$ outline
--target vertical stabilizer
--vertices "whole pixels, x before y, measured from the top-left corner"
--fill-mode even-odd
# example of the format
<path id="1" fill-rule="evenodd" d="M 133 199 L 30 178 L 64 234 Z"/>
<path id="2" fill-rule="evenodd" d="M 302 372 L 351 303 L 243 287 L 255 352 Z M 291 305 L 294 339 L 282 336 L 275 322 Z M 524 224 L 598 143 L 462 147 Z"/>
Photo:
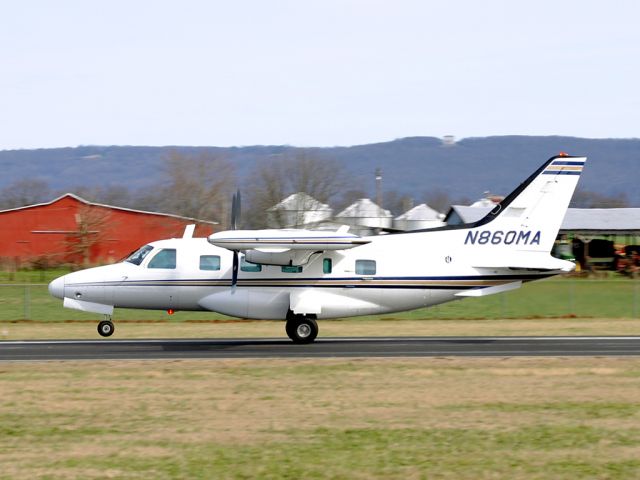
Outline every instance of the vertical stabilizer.
<path id="1" fill-rule="evenodd" d="M 477 245 L 501 247 L 509 246 L 511 251 L 550 252 L 555 240 L 584 166 L 587 157 L 556 156 L 550 159 L 482 219 L 470 226 L 465 238 L 465 245 Z"/>

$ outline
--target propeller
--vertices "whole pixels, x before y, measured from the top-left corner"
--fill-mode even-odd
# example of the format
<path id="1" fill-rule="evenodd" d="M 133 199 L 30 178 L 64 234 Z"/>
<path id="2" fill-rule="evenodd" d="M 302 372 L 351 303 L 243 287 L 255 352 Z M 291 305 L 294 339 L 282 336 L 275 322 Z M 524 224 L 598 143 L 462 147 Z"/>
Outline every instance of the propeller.
<path id="1" fill-rule="evenodd" d="M 233 195 L 232 199 L 231 220 L 231 230 L 236 230 L 239 222 L 241 211 L 241 195 L 238 189 L 237 192 Z"/>
<path id="2" fill-rule="evenodd" d="M 239 260 L 238 256 L 238 252 L 234 250 L 233 252 L 233 256 L 232 277 L 232 284 L 231 282 L 232 289 L 235 289 L 237 282 L 238 272 Z"/>
<path id="3" fill-rule="evenodd" d="M 231 218 L 231 230 L 236 230 L 239 223 L 240 214 L 241 210 L 241 197 L 240 192 L 238 189 L 237 192 L 233 195 L 232 199 Z M 231 286 L 234 291 L 237 283 L 239 262 L 238 251 L 234 249 L 233 254 L 232 275 L 232 279 Z"/>

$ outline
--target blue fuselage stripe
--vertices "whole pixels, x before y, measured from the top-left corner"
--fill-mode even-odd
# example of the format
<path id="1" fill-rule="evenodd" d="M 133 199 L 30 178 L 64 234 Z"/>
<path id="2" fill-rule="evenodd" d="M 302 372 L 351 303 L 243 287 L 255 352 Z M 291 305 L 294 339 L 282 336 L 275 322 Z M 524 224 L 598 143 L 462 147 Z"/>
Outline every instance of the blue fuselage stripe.
<path id="1" fill-rule="evenodd" d="M 544 174 L 550 175 L 548 174 L 557 175 L 579 175 L 582 173 L 579 171 L 545 171 L 541 173 Z"/>

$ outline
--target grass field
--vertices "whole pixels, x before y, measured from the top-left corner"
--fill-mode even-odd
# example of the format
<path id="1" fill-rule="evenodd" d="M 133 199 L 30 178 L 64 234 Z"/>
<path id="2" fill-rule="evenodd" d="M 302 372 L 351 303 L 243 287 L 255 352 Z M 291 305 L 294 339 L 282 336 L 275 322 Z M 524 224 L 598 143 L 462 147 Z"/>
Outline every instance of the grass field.
<path id="1" fill-rule="evenodd" d="M 436 358 L 426 359 L 240 360 L 10 363 L 0 364 L 0 479 L 185 478 L 256 478 L 415 479 L 440 478 L 463 479 L 621 479 L 640 478 L 640 362 L 636 359 L 608 358 L 554 358 L 460 359 Z"/>

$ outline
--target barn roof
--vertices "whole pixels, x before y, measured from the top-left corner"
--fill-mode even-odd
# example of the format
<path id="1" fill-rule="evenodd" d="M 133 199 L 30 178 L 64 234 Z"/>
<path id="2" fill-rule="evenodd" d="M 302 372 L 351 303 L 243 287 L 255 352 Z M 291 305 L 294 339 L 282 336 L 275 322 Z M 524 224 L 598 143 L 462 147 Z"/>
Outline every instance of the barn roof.
<path id="1" fill-rule="evenodd" d="M 561 225 L 560 232 L 606 233 L 640 233 L 640 208 L 609 208 L 599 209 L 569 208 Z M 488 207 L 476 207 L 453 205 L 446 217 L 447 223 L 454 223 L 458 218 L 464 223 L 474 222 L 484 217 L 492 208 Z"/>
<path id="2" fill-rule="evenodd" d="M 569 208 L 561 227 L 561 231 L 575 231 L 590 232 L 597 231 L 623 233 L 636 233 L 640 232 L 640 208 L 619 208 L 597 209 L 585 209 Z"/>
<path id="3" fill-rule="evenodd" d="M 30 205 L 3 210 L 0 210 L 0 214 L 7 212 L 10 212 L 29 209 L 51 205 L 63 199 L 68 197 L 86 205 L 106 208 L 121 211 L 174 218 L 181 220 L 190 221 L 203 224 L 217 225 L 219 222 L 198 219 L 172 214 L 147 211 L 128 208 L 115 206 L 93 202 L 91 202 L 73 193 L 66 193 L 48 202 Z"/>

